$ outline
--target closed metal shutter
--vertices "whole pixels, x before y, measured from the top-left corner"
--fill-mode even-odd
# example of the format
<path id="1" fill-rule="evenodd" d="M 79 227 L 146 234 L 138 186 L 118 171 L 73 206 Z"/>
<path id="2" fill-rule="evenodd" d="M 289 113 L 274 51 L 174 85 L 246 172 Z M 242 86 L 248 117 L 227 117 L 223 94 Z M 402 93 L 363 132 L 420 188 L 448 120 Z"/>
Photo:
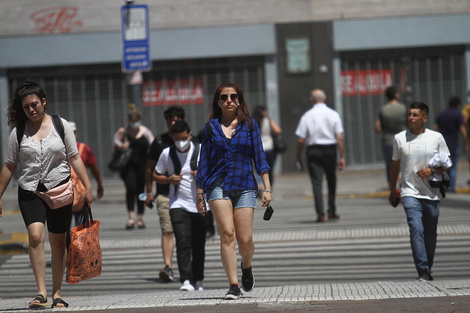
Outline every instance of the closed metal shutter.
<path id="1" fill-rule="evenodd" d="M 432 129 L 437 115 L 442 110 L 447 107 L 447 101 L 453 95 L 457 95 L 464 101 L 466 97 L 464 54 L 464 47 L 459 46 L 451 47 L 430 47 L 419 49 L 403 49 L 347 52 L 341 53 L 342 92 L 343 114 L 345 132 L 346 152 L 348 165 L 368 166 L 372 165 L 383 166 L 383 158 L 381 144 L 381 134 L 374 131 L 374 124 L 383 105 L 388 102 L 384 94 L 384 90 L 390 83 L 398 87 L 400 92 L 400 102 L 409 105 L 417 100 L 425 103 L 430 107 L 430 112 L 427 127 Z"/>
<path id="2" fill-rule="evenodd" d="M 103 176 L 108 177 L 114 174 L 107 169 L 107 164 L 111 157 L 112 139 L 116 130 L 127 123 L 127 112 L 132 90 L 129 86 L 119 64 L 102 64 L 96 65 L 65 67 L 54 67 L 19 69 L 8 70 L 9 86 L 12 94 L 15 88 L 26 80 L 34 80 L 44 87 L 48 95 L 48 113 L 61 115 L 65 119 L 77 122 L 78 140 L 87 143 L 91 148 L 97 157 L 98 165 Z M 194 136 L 200 131 L 208 119 L 209 113 L 208 105 L 212 99 L 215 90 L 221 83 L 236 83 L 243 89 L 246 101 L 250 108 L 263 103 L 265 98 L 264 85 L 264 56 L 256 57 L 205 59 L 179 61 L 153 62 L 153 71 L 143 74 L 143 82 L 168 81 L 175 82 L 201 80 L 203 88 L 203 99 L 195 103 L 188 102 L 180 103 L 177 99 L 174 104 L 181 104 L 185 110 L 187 120 Z M 163 103 L 158 105 L 138 106 L 143 115 L 142 124 L 149 127 L 155 136 L 167 131 L 166 124 L 163 117 L 163 111 L 168 108 L 168 104 Z"/>

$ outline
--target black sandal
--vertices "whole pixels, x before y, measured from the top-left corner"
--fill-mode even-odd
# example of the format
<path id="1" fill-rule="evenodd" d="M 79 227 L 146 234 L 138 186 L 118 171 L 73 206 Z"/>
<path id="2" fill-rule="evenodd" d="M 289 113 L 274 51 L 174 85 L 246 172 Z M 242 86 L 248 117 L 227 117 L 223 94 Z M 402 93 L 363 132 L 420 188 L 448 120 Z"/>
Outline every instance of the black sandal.
<path id="1" fill-rule="evenodd" d="M 134 229 L 134 221 L 130 219 L 129 219 L 126 225 L 126 229 L 129 230 Z"/>
<path id="2" fill-rule="evenodd" d="M 70 305 L 64 301 L 60 298 L 56 298 L 55 300 L 54 298 L 53 305 L 52 303 L 51 308 L 56 308 L 54 307 L 61 308 L 62 306 L 58 306 L 58 304 L 63 304 L 64 309 L 65 308 L 66 308 Z"/>
<path id="3" fill-rule="evenodd" d="M 45 298 L 42 294 L 38 294 L 29 304 L 29 308 L 40 308 L 45 307 L 51 305 L 49 304 L 51 303 L 47 302 L 47 298 Z M 37 300 L 38 302 L 33 302 Z"/>

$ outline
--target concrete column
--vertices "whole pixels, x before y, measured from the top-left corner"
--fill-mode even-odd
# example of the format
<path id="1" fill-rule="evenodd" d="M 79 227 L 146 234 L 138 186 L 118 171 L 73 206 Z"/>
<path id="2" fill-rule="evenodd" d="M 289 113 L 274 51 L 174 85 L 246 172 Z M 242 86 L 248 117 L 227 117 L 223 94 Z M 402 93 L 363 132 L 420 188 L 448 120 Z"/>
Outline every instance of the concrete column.
<path id="1" fill-rule="evenodd" d="M 268 116 L 272 118 L 276 123 L 282 127 L 280 117 L 280 106 L 278 86 L 278 75 L 277 60 L 275 56 L 266 56 L 265 59 L 264 69 L 265 75 L 266 104 Z M 275 174 L 282 172 L 282 155 L 278 154 L 274 171 Z"/>
<path id="2" fill-rule="evenodd" d="M 469 88 L 470 88 L 470 45 L 468 45 L 466 46 L 465 57 L 466 75 L 466 87 Z M 468 99 L 463 99 L 466 100 Z"/>
<path id="3" fill-rule="evenodd" d="M 8 125 L 7 110 L 9 102 L 10 94 L 9 96 L 8 82 L 8 78 L 5 69 L 0 69 L 0 138 L 1 148 L 0 153 L 1 151 L 0 158 L 2 164 L 6 156 L 7 147 L 8 139 L 10 133 L 10 129 Z"/>
<path id="4" fill-rule="evenodd" d="M 333 75 L 334 93 L 333 91 L 334 98 L 335 110 L 339 113 L 344 125 L 343 110 L 342 96 L 341 89 L 341 61 L 340 57 L 336 54 L 333 58 Z"/>

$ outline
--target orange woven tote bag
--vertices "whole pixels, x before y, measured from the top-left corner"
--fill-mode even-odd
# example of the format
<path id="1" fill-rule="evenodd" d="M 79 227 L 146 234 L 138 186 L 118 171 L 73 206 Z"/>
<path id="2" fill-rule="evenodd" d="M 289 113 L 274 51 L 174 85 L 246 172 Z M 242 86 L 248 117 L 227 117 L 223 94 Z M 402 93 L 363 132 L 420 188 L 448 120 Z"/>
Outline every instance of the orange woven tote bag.
<path id="1" fill-rule="evenodd" d="M 93 220 L 90 208 L 86 205 L 83 208 L 85 216 L 83 224 L 79 225 L 71 230 L 71 242 L 69 248 L 67 262 L 66 281 L 67 283 L 76 284 L 83 280 L 86 280 L 100 275 L 102 270 L 102 256 L 99 239 L 100 220 Z"/>

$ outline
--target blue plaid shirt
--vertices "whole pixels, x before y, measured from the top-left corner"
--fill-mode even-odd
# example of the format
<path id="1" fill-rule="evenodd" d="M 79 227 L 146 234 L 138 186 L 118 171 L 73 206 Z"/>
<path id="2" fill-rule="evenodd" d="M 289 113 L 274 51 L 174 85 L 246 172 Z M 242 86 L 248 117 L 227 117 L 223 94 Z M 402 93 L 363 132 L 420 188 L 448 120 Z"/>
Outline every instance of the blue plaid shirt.
<path id="1" fill-rule="evenodd" d="M 257 184 L 253 174 L 252 160 L 253 158 L 257 172 L 260 174 L 269 170 L 264 151 L 262 145 L 259 126 L 253 118 L 253 131 L 250 133 L 248 120 L 243 126 L 239 125 L 236 129 L 231 140 L 226 137 L 222 130 L 220 122 L 217 118 L 210 120 L 209 124 L 204 127 L 202 141 L 200 158 L 196 180 L 198 185 L 206 192 L 214 181 L 220 177 L 225 177 L 224 186 L 224 190 L 257 190 Z M 212 136 L 209 140 L 206 127 L 209 125 L 212 129 Z"/>

